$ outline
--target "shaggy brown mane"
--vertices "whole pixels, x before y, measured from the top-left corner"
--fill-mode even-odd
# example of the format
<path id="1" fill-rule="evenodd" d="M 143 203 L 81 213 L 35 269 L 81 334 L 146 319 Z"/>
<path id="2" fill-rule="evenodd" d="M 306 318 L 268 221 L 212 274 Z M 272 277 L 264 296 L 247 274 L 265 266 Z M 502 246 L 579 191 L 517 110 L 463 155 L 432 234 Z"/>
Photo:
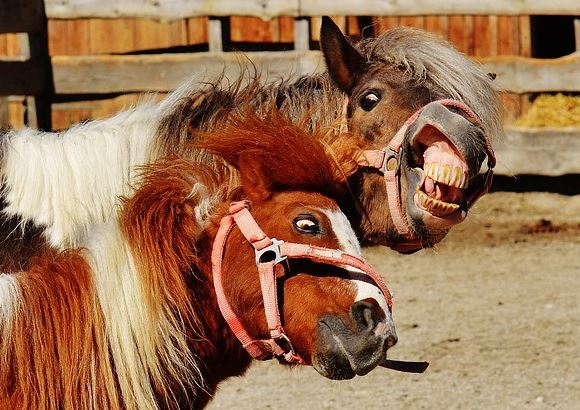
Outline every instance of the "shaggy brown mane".
<path id="1" fill-rule="evenodd" d="M 343 138 L 335 142 L 329 142 L 329 128 L 310 132 L 304 120 L 297 126 L 275 109 L 272 109 L 260 119 L 256 114 L 249 110 L 240 115 L 232 116 L 225 125 L 212 132 L 199 133 L 200 141 L 193 145 L 198 149 L 204 149 L 216 155 L 230 165 L 241 171 L 243 185 L 249 185 L 253 181 L 244 181 L 244 167 L 259 167 L 261 172 L 267 179 L 272 192 L 281 191 L 290 189 L 319 192 L 336 199 L 344 197 L 347 192 L 347 178 L 355 171 L 357 166 L 354 160 L 362 142 L 355 137 Z"/>

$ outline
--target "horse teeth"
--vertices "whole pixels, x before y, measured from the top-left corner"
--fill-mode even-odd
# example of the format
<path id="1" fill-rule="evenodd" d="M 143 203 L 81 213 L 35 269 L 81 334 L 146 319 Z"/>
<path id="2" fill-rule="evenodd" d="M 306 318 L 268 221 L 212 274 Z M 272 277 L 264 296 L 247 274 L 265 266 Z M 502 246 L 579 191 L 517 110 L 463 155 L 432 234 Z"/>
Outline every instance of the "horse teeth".
<path id="1" fill-rule="evenodd" d="M 424 169 L 425 175 L 431 178 L 435 182 L 462 189 L 467 187 L 468 178 L 467 174 L 462 167 L 444 163 L 442 164 L 438 162 L 433 162 L 424 165 Z"/>
<path id="2" fill-rule="evenodd" d="M 463 170 L 459 167 L 454 167 L 452 171 L 452 176 L 449 185 L 452 186 L 456 187 L 461 188 L 463 174 Z"/>
<path id="3" fill-rule="evenodd" d="M 424 171 L 426 175 L 426 176 L 430 177 L 433 181 L 437 181 L 439 163 L 435 162 L 427 164 L 424 167 Z"/>
<path id="4" fill-rule="evenodd" d="M 442 201 L 434 198 L 429 197 L 428 195 L 421 191 L 417 191 L 420 206 L 429 212 L 437 216 L 443 217 L 448 215 L 459 209 L 459 205 Z"/>
<path id="5" fill-rule="evenodd" d="M 443 166 L 440 172 L 440 178 L 442 179 L 439 181 L 445 184 L 449 186 L 451 177 L 452 166 L 448 164 L 443 164 Z"/>

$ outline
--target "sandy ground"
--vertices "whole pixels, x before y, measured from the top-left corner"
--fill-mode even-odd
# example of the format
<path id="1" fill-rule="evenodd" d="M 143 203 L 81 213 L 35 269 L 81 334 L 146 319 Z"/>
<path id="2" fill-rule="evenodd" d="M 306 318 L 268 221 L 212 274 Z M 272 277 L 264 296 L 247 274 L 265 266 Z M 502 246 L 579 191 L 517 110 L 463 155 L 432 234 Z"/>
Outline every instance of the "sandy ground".
<path id="1" fill-rule="evenodd" d="M 403 374 L 380 368 L 365 376 L 348 381 L 332 381 L 325 379 L 309 367 L 290 370 L 273 362 L 255 363 L 245 376 L 228 380 L 221 385 L 209 409 L 543 409 L 580 409 L 580 196 L 570 197 L 541 193 L 493 193 L 481 200 L 465 223 L 455 228 L 438 248 L 403 257 L 385 249 L 368 249 L 366 257 L 387 279 L 395 297 L 394 313 L 400 342 L 390 352 L 392 358 L 429 361 L 431 365 L 424 375 Z"/>

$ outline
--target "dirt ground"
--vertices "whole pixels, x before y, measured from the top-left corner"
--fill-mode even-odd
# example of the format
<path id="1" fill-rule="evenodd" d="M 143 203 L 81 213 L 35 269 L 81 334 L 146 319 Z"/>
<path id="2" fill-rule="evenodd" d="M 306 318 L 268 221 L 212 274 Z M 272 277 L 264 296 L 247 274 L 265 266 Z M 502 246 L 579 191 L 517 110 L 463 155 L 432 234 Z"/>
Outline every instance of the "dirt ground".
<path id="1" fill-rule="evenodd" d="M 216 409 L 472 409 L 580 409 L 580 196 L 569 197 L 543 193 L 494 193 L 482 198 L 466 222 L 455 228 L 437 248 L 404 257 L 386 249 L 369 249 L 366 253 L 368 260 L 386 277 L 394 295 L 394 313 L 399 339 L 399 344 L 389 351 L 391 358 L 407 360 L 426 360 L 432 364 L 423 375 L 404 374 L 380 368 L 365 376 L 348 381 L 332 381 L 325 379 L 310 367 L 290 370 L 273 362 L 255 363 L 245 376 L 228 380 L 222 384 L 209 408 Z"/>

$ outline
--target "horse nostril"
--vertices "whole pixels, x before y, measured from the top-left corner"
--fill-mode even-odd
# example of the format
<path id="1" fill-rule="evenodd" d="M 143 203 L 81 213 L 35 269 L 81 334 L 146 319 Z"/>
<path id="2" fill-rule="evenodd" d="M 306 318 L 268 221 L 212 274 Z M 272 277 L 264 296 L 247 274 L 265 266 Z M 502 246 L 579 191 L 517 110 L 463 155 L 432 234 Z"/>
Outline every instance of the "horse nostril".
<path id="1" fill-rule="evenodd" d="M 385 318 L 383 310 L 374 299 L 365 299 L 354 303 L 351 307 L 351 316 L 356 324 L 359 331 L 371 331 Z"/>

